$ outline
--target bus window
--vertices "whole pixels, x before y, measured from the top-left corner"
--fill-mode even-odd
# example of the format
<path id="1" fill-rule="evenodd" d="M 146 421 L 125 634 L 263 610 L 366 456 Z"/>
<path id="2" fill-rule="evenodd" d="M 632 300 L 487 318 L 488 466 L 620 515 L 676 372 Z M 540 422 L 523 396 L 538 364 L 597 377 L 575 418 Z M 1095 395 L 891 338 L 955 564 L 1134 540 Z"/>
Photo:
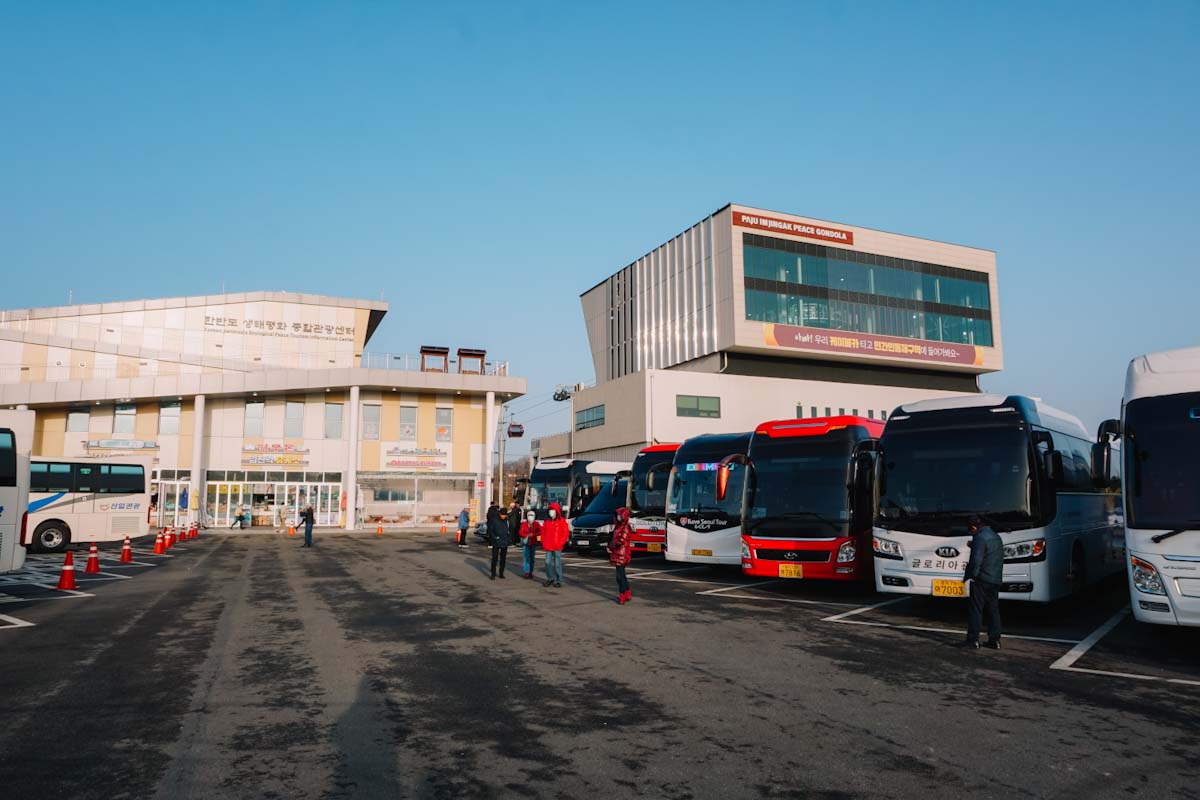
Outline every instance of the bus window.
<path id="1" fill-rule="evenodd" d="M 30 484 L 30 491 L 44 493 L 69 492 L 73 491 L 72 470 L 71 464 L 59 463 L 33 462 L 30 466 L 31 479 Z"/>
<path id="2" fill-rule="evenodd" d="M 98 485 L 98 479 L 96 467 L 92 465 L 87 465 L 75 464 L 75 492 L 93 492 L 97 491 Z"/>
<path id="3" fill-rule="evenodd" d="M 15 487 L 17 476 L 16 451 L 15 437 L 12 431 L 3 429 L 0 433 L 0 486 L 7 487 Z"/>
<path id="4" fill-rule="evenodd" d="M 97 492 L 114 494 L 145 493 L 145 483 L 144 468 L 139 465 L 100 465 L 101 472 Z"/>

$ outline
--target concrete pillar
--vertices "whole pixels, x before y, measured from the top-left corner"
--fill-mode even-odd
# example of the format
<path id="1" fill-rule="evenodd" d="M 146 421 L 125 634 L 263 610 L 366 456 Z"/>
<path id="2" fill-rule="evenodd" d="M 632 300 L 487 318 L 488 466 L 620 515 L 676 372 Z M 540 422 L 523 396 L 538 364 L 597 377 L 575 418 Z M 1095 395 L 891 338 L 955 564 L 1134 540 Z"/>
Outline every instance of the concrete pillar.
<path id="1" fill-rule="evenodd" d="M 497 408 L 495 402 L 495 392 L 489 391 L 486 395 L 486 422 L 483 465 L 484 469 L 484 489 L 478 510 L 480 519 L 484 519 L 487 507 L 491 503 L 492 491 L 493 449 L 495 442 Z"/>
<path id="2" fill-rule="evenodd" d="M 206 479 L 205 466 L 203 457 L 206 431 L 205 426 L 205 395 L 197 395 L 194 399 L 194 420 L 191 465 L 191 478 L 189 492 L 188 521 L 199 524 L 201 517 L 201 510 L 205 504 Z"/>
<path id="3" fill-rule="evenodd" d="M 350 389 L 349 416 L 349 425 L 347 449 L 347 468 L 345 472 L 346 513 L 344 524 L 345 530 L 352 530 L 356 526 L 358 494 L 357 474 L 360 453 L 359 434 L 360 408 L 360 388 L 353 385 Z"/>

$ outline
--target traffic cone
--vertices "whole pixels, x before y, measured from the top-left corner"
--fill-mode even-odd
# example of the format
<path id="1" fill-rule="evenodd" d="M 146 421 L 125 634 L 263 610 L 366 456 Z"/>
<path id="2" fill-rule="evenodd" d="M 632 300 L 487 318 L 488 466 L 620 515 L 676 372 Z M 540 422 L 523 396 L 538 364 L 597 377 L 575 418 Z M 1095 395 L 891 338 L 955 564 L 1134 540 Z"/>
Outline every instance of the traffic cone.
<path id="1" fill-rule="evenodd" d="M 132 562 L 132 556 L 130 538 L 126 536 L 123 544 L 119 561 L 121 563 L 128 563 Z"/>
<path id="2" fill-rule="evenodd" d="M 76 587 L 73 560 L 73 553 L 68 551 L 61 571 L 59 580 L 56 587 L 57 590 L 74 590 Z"/>
<path id="3" fill-rule="evenodd" d="M 440 534 L 446 534 L 447 532 L 447 526 L 444 520 L 441 524 Z"/>
<path id="4" fill-rule="evenodd" d="M 378 535 L 382 535 L 383 533 L 383 527 L 382 522 L 381 520 L 378 524 L 377 522 L 377 527 L 376 534 Z"/>
<path id="5" fill-rule="evenodd" d="M 288 536 L 295 536 L 296 532 L 295 525 L 289 522 L 288 531 Z"/>
<path id="6" fill-rule="evenodd" d="M 90 546 L 89 553 L 84 572 L 87 574 L 98 574 L 100 570 L 97 545 L 94 541 Z"/>
<path id="7" fill-rule="evenodd" d="M 198 524 L 194 523 L 191 529 L 191 533 L 189 538 L 194 539 L 198 537 Z"/>
<path id="8" fill-rule="evenodd" d="M 156 535 L 153 551 L 154 555 L 162 555 L 165 551 L 164 536 L 162 530 Z"/>
<path id="9" fill-rule="evenodd" d="M 172 529 L 168 527 L 164 536 L 164 550 L 168 550 L 172 548 L 174 543 L 173 538 Z"/>

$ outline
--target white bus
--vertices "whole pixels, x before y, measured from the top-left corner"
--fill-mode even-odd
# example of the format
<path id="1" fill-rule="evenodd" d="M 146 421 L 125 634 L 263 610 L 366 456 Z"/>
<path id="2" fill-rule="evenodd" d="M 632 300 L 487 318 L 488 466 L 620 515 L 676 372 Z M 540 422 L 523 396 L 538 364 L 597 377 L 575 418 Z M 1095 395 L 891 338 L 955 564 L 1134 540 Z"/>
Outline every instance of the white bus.
<path id="1" fill-rule="evenodd" d="M 1137 357 L 1128 366 L 1121 421 L 1111 420 L 1100 426 L 1097 461 L 1106 460 L 1109 437 L 1120 435 L 1123 441 L 1123 491 L 1126 501 L 1125 526 L 1129 554 L 1127 570 L 1133 614 L 1137 620 L 1148 623 L 1200 626 L 1200 469 L 1195 458 L 1200 442 L 1200 346 Z"/>
<path id="2" fill-rule="evenodd" d="M 22 568 L 27 550 L 21 543 L 21 537 L 29 493 L 29 461 L 34 428 L 35 413 L 31 411 L 16 411 L 2 410 L 0 414 L 0 573 Z"/>
<path id="3" fill-rule="evenodd" d="M 148 532 L 149 521 L 151 458 L 130 458 L 68 459 L 36 456 L 30 460 L 28 517 L 25 526 L 24 543 L 36 552 L 60 552 L 73 543 L 115 541 L 143 536 Z"/>
<path id="4" fill-rule="evenodd" d="M 751 433 L 701 435 L 687 440 L 676 451 L 667 486 L 665 556 L 667 560 L 733 566 L 741 566 L 741 524 L 743 481 L 746 470 L 740 464 L 730 463 L 722 470 L 722 462 L 729 456 L 747 454 Z M 718 479 L 726 483 L 718 490 Z"/>
<path id="5" fill-rule="evenodd" d="M 880 443 L 878 505 L 873 542 L 876 586 L 882 592 L 961 597 L 967 594 L 962 575 L 970 555 L 967 520 L 977 514 L 999 534 L 1004 543 L 1005 562 L 1000 598 L 1049 603 L 1123 568 L 1125 552 L 1119 493 L 1107 480 L 1094 479 L 1092 438 L 1077 418 L 1027 397 L 986 394 L 918 402 L 899 407 L 888 420 Z"/>

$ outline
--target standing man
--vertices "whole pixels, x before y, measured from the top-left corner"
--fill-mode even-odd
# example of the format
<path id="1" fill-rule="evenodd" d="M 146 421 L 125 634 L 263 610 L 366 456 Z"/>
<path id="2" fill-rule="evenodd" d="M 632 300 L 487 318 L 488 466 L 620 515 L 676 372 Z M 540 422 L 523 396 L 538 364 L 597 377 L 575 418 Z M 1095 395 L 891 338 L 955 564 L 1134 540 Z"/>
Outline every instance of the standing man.
<path id="1" fill-rule="evenodd" d="M 491 546 L 491 566 L 490 579 L 495 580 L 497 576 L 497 563 L 499 566 L 499 577 L 504 580 L 507 550 L 511 542 L 509 525 L 505 517 L 506 513 L 504 507 L 493 507 L 487 522 L 487 531 Z"/>
<path id="2" fill-rule="evenodd" d="M 467 548 L 467 536 L 470 520 L 470 515 L 468 507 L 464 507 L 460 512 L 458 519 L 459 534 L 457 544 L 459 548 Z"/>
<path id="3" fill-rule="evenodd" d="M 998 595 L 1002 584 L 1004 557 L 1002 540 L 997 533 L 978 516 L 971 516 L 968 521 L 968 529 L 972 535 L 970 557 L 963 579 L 970 582 L 970 590 L 967 637 L 962 646 L 973 649 L 980 648 L 979 638 L 984 616 L 986 613 L 988 636 L 986 646 L 991 649 L 1000 650 L 1001 622 Z"/>
<path id="4" fill-rule="evenodd" d="M 561 506 L 556 502 L 552 502 L 547 513 L 547 518 L 542 525 L 542 543 L 545 554 L 546 587 L 562 588 L 562 551 L 568 540 L 570 531 L 566 520 L 562 518 Z"/>
<path id="5" fill-rule="evenodd" d="M 308 504 L 301 515 L 304 526 L 304 547 L 312 547 L 312 533 L 315 520 L 312 504 Z"/>

